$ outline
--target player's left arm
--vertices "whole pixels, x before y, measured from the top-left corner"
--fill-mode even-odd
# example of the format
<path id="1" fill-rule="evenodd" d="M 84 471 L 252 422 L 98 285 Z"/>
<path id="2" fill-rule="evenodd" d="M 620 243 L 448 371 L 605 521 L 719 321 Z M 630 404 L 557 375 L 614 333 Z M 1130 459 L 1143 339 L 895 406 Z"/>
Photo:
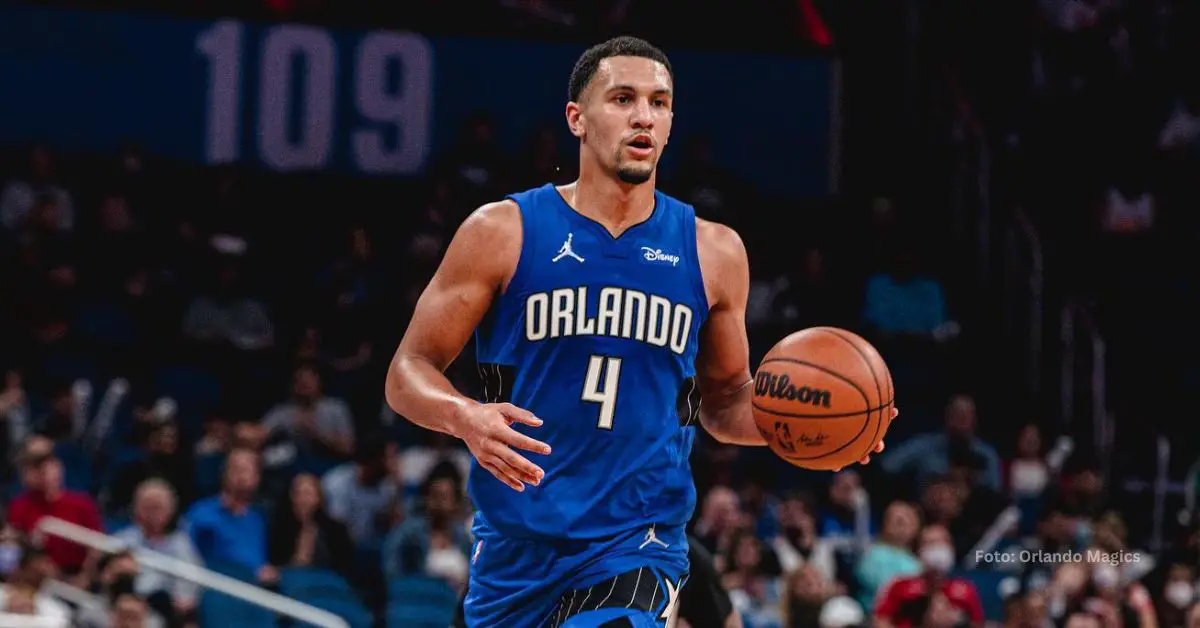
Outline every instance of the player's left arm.
<path id="1" fill-rule="evenodd" d="M 698 255 L 709 305 L 708 319 L 700 332 L 700 347 L 696 363 L 697 379 L 702 401 L 700 407 L 700 423 L 715 439 L 724 443 L 751 446 L 761 446 L 767 444 L 758 431 L 752 413 L 752 382 L 745 318 L 750 284 L 748 260 L 744 244 L 736 232 L 726 226 L 697 219 L 697 241 Z"/>

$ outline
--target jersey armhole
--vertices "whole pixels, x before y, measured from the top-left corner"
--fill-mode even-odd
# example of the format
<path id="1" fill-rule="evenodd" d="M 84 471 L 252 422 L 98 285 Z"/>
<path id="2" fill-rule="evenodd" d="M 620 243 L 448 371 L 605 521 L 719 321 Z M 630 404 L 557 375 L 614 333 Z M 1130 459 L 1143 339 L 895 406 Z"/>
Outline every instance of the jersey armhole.
<path id="1" fill-rule="evenodd" d="M 703 271 L 698 252 L 698 239 L 697 218 L 693 206 L 685 205 L 687 209 L 684 216 L 684 226 L 686 245 L 689 256 L 695 266 L 695 271 L 692 275 L 693 288 L 696 293 L 697 302 L 703 307 L 701 312 L 703 319 L 707 320 L 709 310 L 711 306 L 708 301 L 704 283 Z"/>
<path id="2" fill-rule="evenodd" d="M 509 196 L 505 199 L 512 201 L 518 208 L 518 218 L 521 223 L 521 236 L 520 251 L 517 264 L 507 286 L 502 289 L 499 294 L 501 298 L 511 293 L 515 294 L 519 293 L 525 282 L 526 269 L 530 263 L 530 258 L 534 249 L 533 229 L 531 227 L 532 216 L 527 215 L 527 210 L 515 196 Z"/>

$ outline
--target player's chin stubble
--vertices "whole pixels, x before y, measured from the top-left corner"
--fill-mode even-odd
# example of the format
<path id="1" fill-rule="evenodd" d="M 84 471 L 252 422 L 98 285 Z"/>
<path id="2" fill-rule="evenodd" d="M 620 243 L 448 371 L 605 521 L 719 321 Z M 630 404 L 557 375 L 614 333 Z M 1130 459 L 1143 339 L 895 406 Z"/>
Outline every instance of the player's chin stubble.
<path id="1" fill-rule="evenodd" d="M 627 166 L 618 167 L 617 174 L 618 179 L 624 183 L 633 185 L 645 183 L 650 180 L 653 171 L 653 167 L 643 168 Z"/>

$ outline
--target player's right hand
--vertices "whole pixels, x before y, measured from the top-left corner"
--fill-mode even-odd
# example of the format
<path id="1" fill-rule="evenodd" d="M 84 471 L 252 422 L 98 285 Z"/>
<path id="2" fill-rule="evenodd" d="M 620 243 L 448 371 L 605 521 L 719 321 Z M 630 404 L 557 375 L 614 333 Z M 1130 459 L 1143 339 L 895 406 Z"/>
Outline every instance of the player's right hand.
<path id="1" fill-rule="evenodd" d="M 544 477 L 544 471 L 514 450 L 520 449 L 546 455 L 551 454 L 551 448 L 546 444 L 522 434 L 511 427 L 514 422 L 538 428 L 543 422 L 529 411 L 507 403 L 495 404 L 480 404 L 465 410 L 464 422 L 467 428 L 461 437 L 478 462 L 502 482 L 517 491 L 523 491 L 526 484 L 537 486 Z"/>

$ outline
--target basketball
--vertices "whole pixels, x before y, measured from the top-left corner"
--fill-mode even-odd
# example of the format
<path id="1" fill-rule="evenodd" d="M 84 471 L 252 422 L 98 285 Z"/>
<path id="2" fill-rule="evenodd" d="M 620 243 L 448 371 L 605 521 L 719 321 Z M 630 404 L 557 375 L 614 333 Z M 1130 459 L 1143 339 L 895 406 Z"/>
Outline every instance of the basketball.
<path id="1" fill-rule="evenodd" d="M 759 431 L 776 454 L 796 466 L 816 470 L 835 470 L 855 463 L 871 453 L 884 436 L 890 424 L 894 403 L 894 392 L 891 375 L 880 353 L 863 338 L 846 330 L 830 327 L 815 327 L 794 333 L 779 341 L 764 357 L 755 375 L 753 399 L 753 414 Z"/>

